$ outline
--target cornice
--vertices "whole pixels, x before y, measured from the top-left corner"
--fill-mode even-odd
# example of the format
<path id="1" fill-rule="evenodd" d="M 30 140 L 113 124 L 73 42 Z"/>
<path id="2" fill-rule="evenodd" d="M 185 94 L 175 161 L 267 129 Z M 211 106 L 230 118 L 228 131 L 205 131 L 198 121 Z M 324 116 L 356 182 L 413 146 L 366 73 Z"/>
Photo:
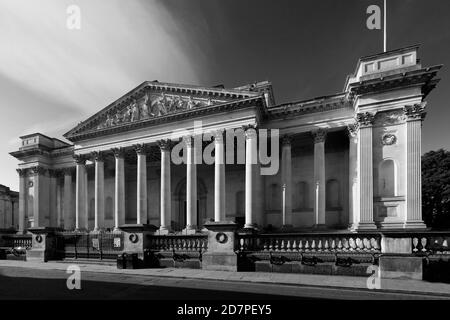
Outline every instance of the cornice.
<path id="1" fill-rule="evenodd" d="M 401 87 L 405 87 L 413 85 L 424 85 L 424 95 L 428 94 L 431 90 L 439 81 L 439 79 L 433 79 L 437 74 L 437 72 L 441 69 L 442 65 L 438 65 L 436 66 L 395 74 L 385 76 L 381 75 L 377 78 L 357 82 L 350 84 L 350 90 L 356 94 L 360 95 L 370 93 L 395 89 Z"/>

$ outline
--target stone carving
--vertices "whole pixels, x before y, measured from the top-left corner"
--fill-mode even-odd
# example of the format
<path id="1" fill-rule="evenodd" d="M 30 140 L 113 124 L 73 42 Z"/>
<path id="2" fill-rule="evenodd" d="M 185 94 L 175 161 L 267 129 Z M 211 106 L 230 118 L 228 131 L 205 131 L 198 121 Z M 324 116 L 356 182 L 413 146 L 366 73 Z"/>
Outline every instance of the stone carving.
<path id="1" fill-rule="evenodd" d="M 395 111 L 381 112 L 376 114 L 374 122 L 375 125 L 391 125 L 401 123 L 405 120 L 405 115 L 403 111 L 401 110 L 393 110 Z"/>
<path id="2" fill-rule="evenodd" d="M 290 146 L 292 141 L 292 137 L 286 134 L 282 136 L 281 141 L 282 146 Z"/>
<path id="3" fill-rule="evenodd" d="M 170 96 L 163 92 L 158 95 L 150 95 L 147 93 L 138 99 L 133 98 L 130 104 L 129 104 L 123 108 L 111 110 L 106 114 L 101 122 L 97 127 L 97 129 L 107 128 L 119 125 L 125 123 L 129 123 L 141 120 L 144 120 L 186 110 L 191 110 L 196 108 L 214 105 L 216 103 L 221 103 L 225 101 L 212 100 L 211 98 L 207 99 L 195 99 L 191 96 L 170 95 Z"/>
<path id="4" fill-rule="evenodd" d="M 425 102 L 421 102 L 423 103 L 406 106 L 403 108 L 404 113 L 408 120 L 423 120 L 426 114 L 425 109 L 427 103 Z"/>
<path id="5" fill-rule="evenodd" d="M 357 131 L 358 133 L 359 126 L 357 122 L 356 122 L 349 124 L 347 127 L 347 132 L 350 138 L 356 137 Z"/>
<path id="6" fill-rule="evenodd" d="M 18 173 L 20 177 L 26 177 L 27 175 L 27 169 L 16 169 L 16 170 Z"/>
<path id="7" fill-rule="evenodd" d="M 363 127 L 370 126 L 373 124 L 374 120 L 374 114 L 367 112 L 363 113 L 358 113 L 356 116 L 356 120 L 358 123 L 359 127 Z"/>
<path id="8" fill-rule="evenodd" d="M 381 141 L 382 145 L 394 145 L 396 143 L 397 139 L 397 138 L 394 134 L 388 133 L 383 135 Z"/>
<path id="9" fill-rule="evenodd" d="M 172 146 L 172 141 L 168 139 L 161 139 L 163 140 L 158 140 L 157 142 L 162 152 L 163 151 L 170 151 L 170 150 Z"/>
<path id="10" fill-rule="evenodd" d="M 133 145 L 133 147 L 136 152 L 136 154 L 141 155 L 145 155 L 147 151 L 147 145 L 143 144 L 137 144 Z"/>
<path id="11" fill-rule="evenodd" d="M 314 143 L 318 143 L 325 142 L 327 133 L 327 131 L 323 129 L 319 129 L 313 132 L 312 132 L 314 139 Z"/>
<path id="12" fill-rule="evenodd" d="M 124 158 L 125 154 L 125 149 L 123 148 L 114 148 L 110 150 L 114 153 L 115 158 Z"/>

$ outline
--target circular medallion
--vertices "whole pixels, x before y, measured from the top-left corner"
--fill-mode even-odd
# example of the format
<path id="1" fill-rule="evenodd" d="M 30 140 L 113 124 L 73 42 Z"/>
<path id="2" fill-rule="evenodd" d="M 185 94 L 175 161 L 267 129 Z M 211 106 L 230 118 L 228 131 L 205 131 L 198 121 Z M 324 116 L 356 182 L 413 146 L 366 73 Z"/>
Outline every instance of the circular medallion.
<path id="1" fill-rule="evenodd" d="M 130 234 L 129 236 L 129 240 L 133 243 L 137 243 L 139 239 L 138 235 L 133 233 L 134 234 Z"/>
<path id="2" fill-rule="evenodd" d="M 37 243 L 41 243 L 42 241 L 43 240 L 41 235 L 36 235 L 35 239 Z"/>
<path id="3" fill-rule="evenodd" d="M 30 188 L 33 187 L 34 184 L 33 181 L 29 181 L 28 183 L 28 187 Z"/>
<path id="4" fill-rule="evenodd" d="M 221 243 L 222 244 L 226 243 L 228 241 L 228 237 L 225 233 L 219 232 L 221 233 L 217 233 L 216 238 L 217 242 Z"/>
<path id="5" fill-rule="evenodd" d="M 392 145 L 396 143 L 397 139 L 397 137 L 393 134 L 389 134 L 389 133 L 382 136 L 382 144 L 385 145 Z"/>

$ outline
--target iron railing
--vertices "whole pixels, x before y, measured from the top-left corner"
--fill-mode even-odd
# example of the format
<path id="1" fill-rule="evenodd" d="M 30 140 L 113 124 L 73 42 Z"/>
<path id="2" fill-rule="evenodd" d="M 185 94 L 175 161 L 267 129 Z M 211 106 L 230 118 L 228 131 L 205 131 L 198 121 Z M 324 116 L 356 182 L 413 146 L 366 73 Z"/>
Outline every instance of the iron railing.
<path id="1" fill-rule="evenodd" d="M 57 246 L 61 253 L 61 256 L 65 258 L 84 259 L 116 259 L 118 254 L 122 253 L 124 248 L 124 236 L 122 232 L 102 232 L 93 234 L 76 232 L 60 232 L 57 238 L 59 243 Z"/>

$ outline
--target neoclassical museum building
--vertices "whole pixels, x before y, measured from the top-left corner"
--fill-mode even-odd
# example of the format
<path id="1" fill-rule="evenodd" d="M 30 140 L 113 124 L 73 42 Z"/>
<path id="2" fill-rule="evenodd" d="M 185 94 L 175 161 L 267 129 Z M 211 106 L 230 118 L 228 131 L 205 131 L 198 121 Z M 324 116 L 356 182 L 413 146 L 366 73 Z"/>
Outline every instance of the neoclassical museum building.
<path id="1" fill-rule="evenodd" d="M 232 88 L 173 84 L 156 81 L 146 81 L 64 134 L 65 141 L 38 133 L 22 136 L 20 148 L 10 154 L 19 160 L 19 233 L 31 227 L 59 227 L 69 230 L 114 230 L 125 224 L 151 224 L 159 227 L 159 233 L 200 231 L 206 221 L 233 221 L 246 228 L 273 230 L 288 228 L 295 230 L 337 229 L 364 230 L 424 228 L 421 206 L 421 126 L 425 117 L 426 97 L 440 80 L 435 78 L 441 66 L 423 67 L 418 57 L 418 45 L 360 58 L 353 73 L 347 77 L 341 93 L 282 104 L 276 104 L 270 82 L 263 81 Z M 263 163 L 260 151 L 264 146 L 273 163 Z M 181 162 L 173 160 L 174 148 L 180 148 L 177 152 L 185 161 Z M 263 174 L 263 169 L 271 166 L 277 170 L 271 174 Z M 213 162 L 202 159 L 203 152 L 212 154 Z M 229 140 L 228 131 L 234 134 Z"/>

